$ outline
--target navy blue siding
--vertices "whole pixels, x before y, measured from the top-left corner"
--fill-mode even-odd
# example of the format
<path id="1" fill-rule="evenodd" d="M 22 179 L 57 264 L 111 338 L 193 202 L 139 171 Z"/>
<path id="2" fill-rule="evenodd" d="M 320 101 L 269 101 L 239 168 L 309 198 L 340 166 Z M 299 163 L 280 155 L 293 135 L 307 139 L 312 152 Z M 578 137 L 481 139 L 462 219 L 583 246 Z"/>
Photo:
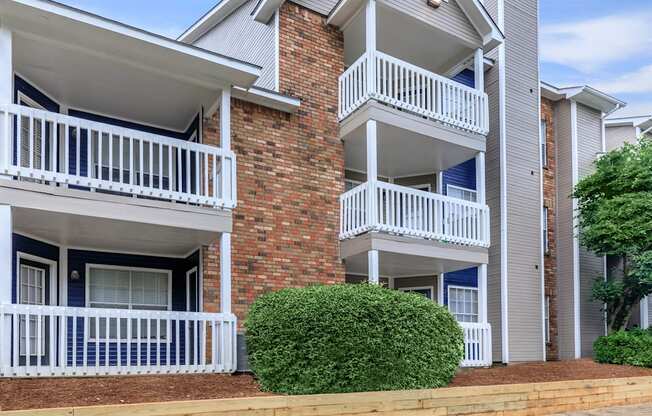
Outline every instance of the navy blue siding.
<path id="1" fill-rule="evenodd" d="M 18 105 L 18 91 L 36 102 L 48 111 L 59 113 L 60 109 L 60 105 L 48 97 L 37 88 L 26 81 L 17 75 L 14 77 L 14 102 Z"/>
<path id="2" fill-rule="evenodd" d="M 190 139 L 192 135 L 199 131 L 199 114 L 197 114 L 190 125 L 187 130 L 182 132 L 150 126 L 120 119 L 96 114 L 79 110 L 71 109 L 67 112 L 71 116 L 112 125 L 117 126 L 164 136 L 186 141 Z"/>
<path id="3" fill-rule="evenodd" d="M 12 258 L 12 302 L 17 304 L 17 287 L 18 275 L 17 264 L 18 252 L 20 252 L 31 255 L 58 262 L 59 258 L 59 248 L 55 246 L 18 234 L 14 233 L 12 236 L 13 251 Z"/>
<path id="4" fill-rule="evenodd" d="M 464 70 L 453 77 L 451 78 L 455 81 L 472 88 L 475 88 L 475 75 L 473 70 L 468 69 L 464 69 Z"/>
<path id="5" fill-rule="evenodd" d="M 471 268 L 469 269 L 461 270 L 445 274 L 444 285 L 444 304 L 448 306 L 448 289 L 449 285 L 456 286 L 476 288 L 478 287 L 478 268 Z"/>
<path id="6" fill-rule="evenodd" d="M 80 279 L 68 282 L 68 306 L 86 307 L 86 292 L 85 273 L 87 264 L 95 264 L 172 270 L 172 310 L 179 311 L 186 311 L 186 272 L 199 264 L 199 251 L 184 259 L 115 253 L 69 250 L 68 264 L 69 270 L 68 275 L 75 269 L 80 273 Z M 171 342 L 167 344 L 162 344 L 160 352 L 161 362 L 165 362 L 169 350 L 171 363 L 176 363 L 176 328 L 172 325 L 171 332 Z M 117 365 L 117 348 L 120 343 L 122 364 L 126 366 L 127 342 L 109 342 L 109 366 Z M 96 358 L 96 347 L 94 342 L 88 342 L 87 346 L 89 365 L 94 365 Z M 185 341 L 184 336 L 185 328 L 181 324 L 180 331 L 180 358 L 183 363 Z M 106 345 L 102 342 L 99 346 L 99 365 L 104 365 L 106 357 Z M 72 320 L 70 320 L 68 328 L 68 347 L 70 355 L 72 357 Z M 75 341 L 77 345 L 77 351 L 83 351 L 84 337 L 81 333 Z M 141 343 L 141 360 L 144 365 L 147 355 L 146 343 Z M 132 343 L 132 366 L 137 363 L 136 351 L 138 343 Z M 150 357 L 154 363 L 156 356 L 156 346 L 150 345 Z M 83 357 L 79 356 L 77 364 L 82 365 Z M 82 321 L 78 319 L 78 328 L 83 328 Z"/>
<path id="7" fill-rule="evenodd" d="M 452 185 L 474 190 L 476 189 L 476 174 L 475 159 L 471 159 L 447 170 L 443 174 L 443 193 L 447 195 L 447 185 Z"/>
<path id="8" fill-rule="evenodd" d="M 447 195 L 447 185 L 452 185 L 474 190 L 476 189 L 476 172 L 475 159 L 471 159 L 444 172 L 443 177 L 443 193 Z M 444 303 L 448 306 L 448 285 L 468 287 L 473 287 L 477 288 L 477 284 L 478 268 L 472 268 L 444 274 Z"/>

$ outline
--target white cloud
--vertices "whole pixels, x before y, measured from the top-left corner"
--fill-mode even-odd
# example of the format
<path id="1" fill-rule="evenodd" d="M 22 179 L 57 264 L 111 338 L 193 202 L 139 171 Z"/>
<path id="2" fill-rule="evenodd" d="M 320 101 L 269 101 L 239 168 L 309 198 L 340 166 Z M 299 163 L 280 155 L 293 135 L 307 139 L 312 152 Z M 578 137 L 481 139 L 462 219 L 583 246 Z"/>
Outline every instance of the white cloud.
<path id="1" fill-rule="evenodd" d="M 541 26 L 541 61 L 565 65 L 586 73 L 592 72 L 614 62 L 620 62 L 635 57 L 652 54 L 652 26 L 650 22 L 652 15 L 650 11 L 621 15 L 614 15 L 588 20 L 546 25 Z"/>
<path id="2" fill-rule="evenodd" d="M 610 81 L 600 82 L 595 84 L 596 88 L 612 94 L 637 93 L 648 93 L 652 92 L 652 65 L 647 65 L 635 71 L 623 74 Z"/>

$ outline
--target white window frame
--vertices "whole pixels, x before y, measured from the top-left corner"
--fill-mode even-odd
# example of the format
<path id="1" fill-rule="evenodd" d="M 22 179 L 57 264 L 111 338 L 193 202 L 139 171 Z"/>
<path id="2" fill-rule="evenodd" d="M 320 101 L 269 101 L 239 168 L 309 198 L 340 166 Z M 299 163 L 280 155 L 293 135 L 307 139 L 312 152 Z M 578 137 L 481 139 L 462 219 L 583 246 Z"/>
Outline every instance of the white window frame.
<path id="1" fill-rule="evenodd" d="M 417 287 L 402 287 L 398 288 L 399 291 L 408 293 L 413 291 L 420 290 L 430 290 L 431 292 L 430 300 L 434 302 L 435 300 L 435 287 L 433 286 L 421 286 Z"/>
<path id="2" fill-rule="evenodd" d="M 547 206 L 543 206 L 542 210 L 543 220 L 543 228 L 542 232 L 543 242 L 544 254 L 549 254 L 550 251 L 549 242 L 550 244 L 548 235 L 549 231 L 549 220 L 548 222 L 549 209 Z"/>
<path id="3" fill-rule="evenodd" d="M 186 272 L 186 311 L 191 312 L 190 307 L 190 302 L 191 298 L 190 293 L 190 277 L 194 272 L 197 275 L 196 290 L 199 291 L 199 271 L 197 265 Z M 197 303 L 197 309 L 199 309 L 199 305 Z M 197 295 L 195 295 L 195 296 L 197 300 Z"/>
<path id="4" fill-rule="evenodd" d="M 168 290 L 167 311 L 172 311 L 172 270 L 124 266 L 109 265 L 92 263 L 87 263 L 85 270 L 85 308 L 102 310 L 108 308 L 95 308 L 91 306 L 90 295 L 91 268 L 95 268 L 109 270 L 116 270 L 134 272 L 144 272 L 163 273 L 167 274 L 168 280 Z M 104 334 L 100 334 L 99 340 L 95 339 L 95 334 L 90 334 L 90 319 L 88 319 L 86 329 L 84 330 L 86 342 L 124 342 L 126 339 L 121 338 L 119 333 L 115 339 L 106 339 Z M 133 309 L 131 303 L 131 285 L 129 292 L 130 299 L 129 304 L 127 309 L 118 309 L 121 311 L 135 310 L 144 311 L 139 309 Z M 162 343 L 171 343 L 171 336 L 167 336 L 164 340 L 158 340 Z M 141 340 L 136 340 L 136 342 L 145 342 L 146 338 Z M 150 341 L 157 341 L 157 338 L 150 338 Z M 150 312 L 159 312 L 161 311 L 153 310 Z M 170 334 L 169 327 L 166 332 Z"/>
<path id="5" fill-rule="evenodd" d="M 544 321 L 545 339 L 545 343 L 547 344 L 551 342 L 550 329 L 550 296 L 545 295 L 544 314 Z"/>
<path id="6" fill-rule="evenodd" d="M 540 119 L 540 146 L 541 166 L 544 168 L 548 166 L 548 157 L 547 138 L 548 122 L 544 119 Z"/>
<path id="7" fill-rule="evenodd" d="M 432 192 L 432 185 L 428 183 L 426 184 L 422 184 L 410 185 L 409 188 L 410 188 L 421 191 L 428 192 Z M 427 190 L 421 189 L 422 188 L 427 188 Z"/>
<path id="8" fill-rule="evenodd" d="M 452 315 L 457 319 L 457 315 L 472 315 L 470 314 L 466 314 L 454 313 L 451 309 L 451 289 L 460 290 L 467 290 L 476 292 L 477 306 L 476 321 L 470 321 L 473 322 L 479 322 L 480 316 L 480 303 L 479 290 L 477 287 L 473 287 L 454 285 L 449 285 L 447 289 L 447 296 L 448 300 L 447 304 L 447 308 Z M 457 320 L 461 323 L 462 321 Z"/>
<path id="9" fill-rule="evenodd" d="M 353 184 L 354 186 L 350 189 L 353 189 L 358 186 L 362 184 L 363 182 L 357 180 L 345 178 L 344 183 L 345 181 L 345 192 L 346 190 L 346 184 L 349 183 Z"/>
<path id="10" fill-rule="evenodd" d="M 57 261 L 44 258 L 23 252 L 17 251 L 16 254 L 16 304 L 21 304 L 21 283 L 20 279 L 21 265 L 21 260 L 25 260 L 43 264 L 49 268 L 49 282 L 43 281 L 44 284 L 42 289 L 43 305 L 56 305 L 57 293 L 56 289 L 57 283 L 57 271 L 58 265 Z M 43 357 L 47 354 L 45 343 L 45 326 L 42 327 L 42 350 L 41 357 Z M 49 296 L 50 300 L 49 304 L 45 302 L 46 296 L 46 287 L 49 283 L 50 291 Z M 22 357 L 26 357 L 27 353 L 21 353 L 22 349 L 20 349 L 18 354 Z M 35 353 L 30 356 L 36 356 L 38 353 Z"/>
<path id="11" fill-rule="evenodd" d="M 475 195 L 475 201 L 469 201 L 462 199 L 460 199 L 468 202 L 477 203 L 478 197 L 478 192 L 477 190 L 459 186 L 450 184 L 447 184 L 446 191 L 446 195 L 450 197 L 450 190 L 453 189 L 460 190 L 464 192 L 469 192 Z M 455 199 L 459 199 L 461 198 L 457 198 Z"/>

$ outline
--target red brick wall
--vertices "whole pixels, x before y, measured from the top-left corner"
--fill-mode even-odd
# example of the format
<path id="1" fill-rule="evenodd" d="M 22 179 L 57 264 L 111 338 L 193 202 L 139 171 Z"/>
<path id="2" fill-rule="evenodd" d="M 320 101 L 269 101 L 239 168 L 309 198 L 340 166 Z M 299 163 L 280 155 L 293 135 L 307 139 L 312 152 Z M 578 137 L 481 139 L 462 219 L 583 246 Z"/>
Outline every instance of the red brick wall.
<path id="1" fill-rule="evenodd" d="M 290 115 L 234 99 L 232 103 L 232 147 L 237 156 L 238 205 L 233 214 L 234 226 L 232 238 L 232 287 L 233 311 L 242 320 L 255 298 L 269 291 L 318 283 L 344 282 L 344 268 L 339 259 L 339 195 L 343 192 L 344 150 L 338 135 L 337 106 L 337 81 L 344 69 L 342 33 L 326 25 L 325 18 L 297 5 L 287 2 L 282 7 L 280 17 L 280 91 L 301 99 L 301 107 L 296 114 Z M 219 311 L 219 241 L 203 250 L 204 286 L 204 311 Z M 204 123 L 204 143 L 219 145 L 219 123 L 215 118 Z"/>
<path id="2" fill-rule="evenodd" d="M 557 298 L 556 291 L 557 283 L 555 223 L 556 213 L 556 158 L 554 114 L 554 103 L 542 97 L 541 108 L 542 118 L 547 122 L 547 135 L 546 139 L 547 147 L 547 166 L 543 170 L 543 178 L 544 206 L 548 207 L 548 230 L 549 250 L 544 259 L 544 277 L 545 295 L 550 298 L 550 341 L 547 345 L 547 360 L 555 360 L 559 359 L 558 348 L 557 309 Z"/>

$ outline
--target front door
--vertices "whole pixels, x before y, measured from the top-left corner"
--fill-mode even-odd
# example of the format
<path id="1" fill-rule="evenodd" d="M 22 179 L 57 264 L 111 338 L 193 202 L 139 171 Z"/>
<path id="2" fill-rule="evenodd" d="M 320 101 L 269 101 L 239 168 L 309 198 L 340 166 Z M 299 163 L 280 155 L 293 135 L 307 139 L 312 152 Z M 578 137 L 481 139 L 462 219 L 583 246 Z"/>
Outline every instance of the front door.
<path id="1" fill-rule="evenodd" d="M 48 365 L 48 351 L 49 318 L 44 317 L 39 320 L 37 315 L 30 315 L 28 320 L 24 315 L 19 321 L 19 347 L 20 365 L 36 365 L 39 360 L 41 365 Z M 35 261 L 21 259 L 19 265 L 19 276 L 18 295 L 20 304 L 29 305 L 50 305 L 50 277 L 49 266 Z"/>

